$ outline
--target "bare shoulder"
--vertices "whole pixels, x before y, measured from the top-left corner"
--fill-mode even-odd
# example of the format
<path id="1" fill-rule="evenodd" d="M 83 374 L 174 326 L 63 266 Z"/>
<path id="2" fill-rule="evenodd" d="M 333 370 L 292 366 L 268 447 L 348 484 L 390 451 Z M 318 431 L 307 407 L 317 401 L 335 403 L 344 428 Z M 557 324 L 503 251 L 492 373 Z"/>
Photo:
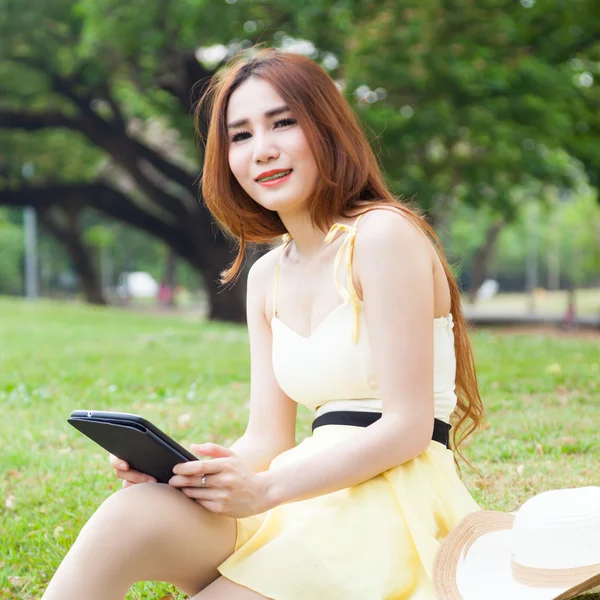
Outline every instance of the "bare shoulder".
<path id="1" fill-rule="evenodd" d="M 249 286 L 251 279 L 253 283 L 258 285 L 267 283 L 268 280 L 273 278 L 277 265 L 279 255 L 281 251 L 281 246 L 277 246 L 259 257 L 252 265 L 249 270 L 248 274 Z"/>
<path id="2" fill-rule="evenodd" d="M 432 245 L 425 233 L 415 224 L 402 214 L 393 210 L 385 209 L 371 210 L 363 216 L 359 223 L 355 246 L 355 259 L 359 267 L 362 264 L 367 266 L 385 257 L 404 255 L 409 255 L 414 259 L 418 257 L 423 261 L 428 261 L 433 267 Z"/>
<path id="3" fill-rule="evenodd" d="M 248 307 L 252 306 L 260 306 L 266 316 L 268 308 L 267 304 L 270 303 L 270 297 L 268 291 L 272 289 L 280 252 L 281 252 L 281 246 L 277 246 L 260 257 L 253 263 L 248 272 L 247 289 L 247 301 Z"/>

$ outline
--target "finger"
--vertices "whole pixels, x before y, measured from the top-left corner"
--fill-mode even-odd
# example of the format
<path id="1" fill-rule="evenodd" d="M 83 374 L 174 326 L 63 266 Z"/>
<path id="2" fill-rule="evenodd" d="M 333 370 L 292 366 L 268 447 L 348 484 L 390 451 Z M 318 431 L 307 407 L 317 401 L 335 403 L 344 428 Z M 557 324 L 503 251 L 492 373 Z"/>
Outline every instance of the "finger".
<path id="1" fill-rule="evenodd" d="M 223 515 L 226 514 L 222 502 L 211 501 L 201 500 L 194 500 L 204 508 L 214 513 Z"/>
<path id="2" fill-rule="evenodd" d="M 132 483 L 137 483 L 156 482 L 155 478 L 149 475 L 132 470 L 124 471 L 115 469 L 115 475 L 119 478 L 126 480 Z"/>
<path id="3" fill-rule="evenodd" d="M 135 482 L 127 480 L 124 479 L 122 482 L 122 486 L 123 488 L 127 488 L 139 484 L 138 482 Z M 145 482 L 140 482 L 143 483 Z"/>
<path id="4" fill-rule="evenodd" d="M 205 477 L 204 485 L 202 485 L 202 475 L 188 476 L 184 476 L 176 475 L 171 478 L 168 483 L 173 487 L 180 488 L 190 487 L 207 488 L 231 489 L 234 487 L 233 478 L 227 474 L 220 473 L 218 474 L 212 474 Z"/>
<path id="5" fill-rule="evenodd" d="M 216 458 L 230 457 L 236 454 L 230 449 L 214 443 L 206 443 L 204 444 L 192 444 L 191 449 L 193 453 L 199 456 L 206 456 Z"/>
<path id="6" fill-rule="evenodd" d="M 192 482 L 194 478 L 190 477 L 176 475 L 171 477 L 168 483 L 171 486 L 177 488 L 189 487 L 193 487 L 195 485 Z"/>
<path id="7" fill-rule="evenodd" d="M 109 461 L 111 466 L 115 469 L 124 470 L 122 471 L 127 470 L 130 468 L 127 462 L 111 454 L 109 454 Z"/>
<path id="8" fill-rule="evenodd" d="M 222 501 L 224 500 L 224 496 L 223 492 L 218 490 L 208 488 L 186 487 L 180 490 L 187 496 L 193 499 L 199 500 Z"/>
<path id="9" fill-rule="evenodd" d="M 217 458 L 209 461 L 192 461 L 177 464 L 173 469 L 173 473 L 177 475 L 196 475 L 218 473 L 227 468 L 227 466 L 231 464 L 231 458 Z"/>
<path id="10" fill-rule="evenodd" d="M 215 487 L 213 486 L 209 486 L 208 477 L 205 477 L 204 484 L 203 486 L 202 475 L 192 476 L 187 476 L 175 475 L 170 479 L 168 483 L 173 487 L 179 488 L 192 487 L 204 488 L 209 487 Z M 215 477 L 214 475 L 210 477 Z"/>

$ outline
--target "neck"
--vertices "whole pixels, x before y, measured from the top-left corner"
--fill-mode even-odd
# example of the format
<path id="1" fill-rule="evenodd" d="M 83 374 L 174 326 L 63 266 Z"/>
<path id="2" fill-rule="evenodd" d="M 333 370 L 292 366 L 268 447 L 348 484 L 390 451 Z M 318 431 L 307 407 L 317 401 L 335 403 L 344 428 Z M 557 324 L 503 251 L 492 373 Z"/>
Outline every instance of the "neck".
<path id="1" fill-rule="evenodd" d="M 313 258 L 326 246 L 325 242 L 325 238 L 329 229 L 324 231 L 316 227 L 311 221 L 308 211 L 300 213 L 292 214 L 286 214 L 278 213 L 287 230 L 293 239 L 295 248 L 298 256 L 304 259 L 309 259 Z M 334 223 L 332 222 L 329 227 Z"/>

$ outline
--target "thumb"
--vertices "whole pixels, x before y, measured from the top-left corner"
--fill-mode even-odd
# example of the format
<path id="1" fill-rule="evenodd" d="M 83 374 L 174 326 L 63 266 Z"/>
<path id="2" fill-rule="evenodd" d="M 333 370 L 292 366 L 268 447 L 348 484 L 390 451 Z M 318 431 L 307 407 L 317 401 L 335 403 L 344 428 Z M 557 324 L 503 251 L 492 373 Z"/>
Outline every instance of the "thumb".
<path id="1" fill-rule="evenodd" d="M 192 444 L 191 449 L 193 453 L 199 456 L 207 456 L 213 458 L 217 458 L 233 456 L 236 454 L 233 451 L 229 449 L 214 443 L 205 443 L 203 444 Z"/>

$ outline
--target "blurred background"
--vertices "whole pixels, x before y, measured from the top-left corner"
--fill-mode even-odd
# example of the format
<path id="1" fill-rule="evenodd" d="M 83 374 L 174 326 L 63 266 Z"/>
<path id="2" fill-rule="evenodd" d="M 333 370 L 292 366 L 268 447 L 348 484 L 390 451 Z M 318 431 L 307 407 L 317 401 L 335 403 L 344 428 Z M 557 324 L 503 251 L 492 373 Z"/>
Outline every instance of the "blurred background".
<path id="1" fill-rule="evenodd" d="M 204 157 L 189 114 L 213 73 L 237 50 L 262 42 L 305 54 L 322 65 L 341 88 L 363 122 L 394 192 L 421 205 L 439 234 L 461 282 L 468 316 L 476 322 L 550 322 L 564 326 L 600 325 L 600 87 L 600 4 L 595 0 L 376 0 L 177 0 L 0 0 L 0 295 L 107 304 L 148 311 L 196 311 L 216 320 L 244 321 L 244 277 L 226 292 L 216 284 L 218 276 L 232 258 L 232 245 L 217 230 L 202 203 L 199 184 Z"/>

